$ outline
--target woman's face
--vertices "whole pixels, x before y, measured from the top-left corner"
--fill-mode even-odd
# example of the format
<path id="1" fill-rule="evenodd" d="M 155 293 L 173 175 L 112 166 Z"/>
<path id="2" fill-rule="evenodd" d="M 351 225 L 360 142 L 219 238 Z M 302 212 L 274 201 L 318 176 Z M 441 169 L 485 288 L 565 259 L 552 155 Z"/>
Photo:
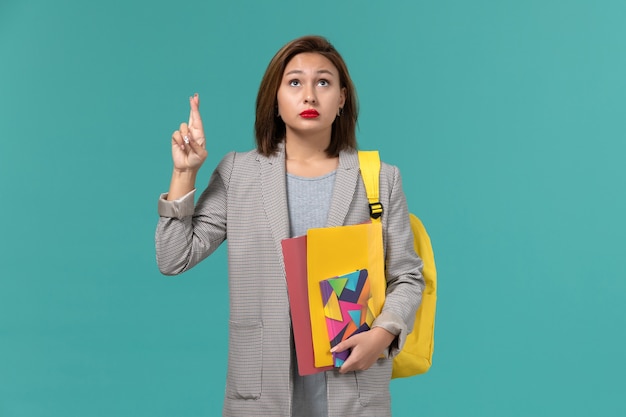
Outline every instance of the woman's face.
<path id="1" fill-rule="evenodd" d="M 329 140 L 332 129 L 332 125 L 340 109 L 345 104 L 345 88 L 341 88 L 338 70 L 328 59 L 317 53 L 302 53 L 293 57 L 286 66 L 277 95 L 278 107 L 278 112 L 285 124 L 287 135 L 294 134 L 302 135 L 323 133 L 327 131 Z"/>

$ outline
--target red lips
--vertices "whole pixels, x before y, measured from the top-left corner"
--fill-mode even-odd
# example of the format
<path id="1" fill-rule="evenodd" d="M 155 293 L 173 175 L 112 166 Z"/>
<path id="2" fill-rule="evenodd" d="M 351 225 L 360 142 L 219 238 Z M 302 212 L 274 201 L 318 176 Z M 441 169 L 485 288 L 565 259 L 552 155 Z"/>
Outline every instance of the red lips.
<path id="1" fill-rule="evenodd" d="M 309 110 L 304 110 L 304 111 L 300 113 L 300 116 L 304 118 L 316 118 L 319 116 L 319 112 L 317 110 L 311 109 L 307 109 Z"/>

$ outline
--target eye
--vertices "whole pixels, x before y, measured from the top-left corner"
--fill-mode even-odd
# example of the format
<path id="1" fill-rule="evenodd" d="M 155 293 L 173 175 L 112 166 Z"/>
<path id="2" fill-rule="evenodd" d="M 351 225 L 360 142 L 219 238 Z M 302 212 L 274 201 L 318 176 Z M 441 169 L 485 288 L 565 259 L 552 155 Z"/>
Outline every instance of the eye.
<path id="1" fill-rule="evenodd" d="M 323 79 L 322 79 L 318 81 L 318 85 L 321 85 L 319 86 L 325 87 L 329 85 L 330 84 L 327 80 Z"/>
<path id="2" fill-rule="evenodd" d="M 296 87 L 300 86 L 300 81 L 296 79 L 292 80 L 290 80 L 288 84 L 289 86 Z"/>

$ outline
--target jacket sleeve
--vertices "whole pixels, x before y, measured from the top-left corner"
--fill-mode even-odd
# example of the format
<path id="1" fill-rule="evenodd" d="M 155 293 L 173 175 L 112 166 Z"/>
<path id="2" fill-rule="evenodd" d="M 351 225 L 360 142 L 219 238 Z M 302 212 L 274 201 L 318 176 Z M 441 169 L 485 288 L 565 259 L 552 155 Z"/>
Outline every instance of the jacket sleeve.
<path id="1" fill-rule="evenodd" d="M 194 200 L 195 190 L 178 200 L 172 201 L 166 201 L 167 194 L 162 194 L 159 199 L 158 206 L 159 217 L 155 237 L 156 255 L 158 268 L 164 275 L 177 275 L 191 268 L 215 251 L 220 244 L 226 239 L 227 199 L 228 184 L 232 170 L 234 158 L 234 153 L 230 153 L 224 157 L 213 173 L 207 187 L 202 194 L 194 208 Z"/>
<path id="2" fill-rule="evenodd" d="M 412 331 L 416 312 L 421 302 L 422 294 L 425 285 L 422 273 L 423 263 L 415 251 L 413 244 L 413 236 L 410 224 L 410 219 L 405 195 L 403 191 L 400 173 L 397 167 L 386 165 L 391 172 L 388 176 L 389 180 L 389 198 L 384 206 L 383 219 L 383 238 L 385 249 L 385 261 L 387 286 L 386 297 L 382 312 L 374 321 L 373 327 L 382 327 L 398 336 L 390 348 L 389 355 L 394 357 L 402 348 L 408 334 Z"/>

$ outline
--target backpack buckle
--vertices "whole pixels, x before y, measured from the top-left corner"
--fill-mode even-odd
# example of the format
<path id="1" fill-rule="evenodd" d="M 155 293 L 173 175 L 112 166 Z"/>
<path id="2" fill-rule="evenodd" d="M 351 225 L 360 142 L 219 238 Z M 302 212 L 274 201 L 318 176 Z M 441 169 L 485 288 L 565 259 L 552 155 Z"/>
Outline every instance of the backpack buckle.
<path id="1" fill-rule="evenodd" d="M 377 219 L 382 216 L 383 211 L 383 207 L 381 203 L 379 202 L 375 202 L 377 203 L 371 203 L 369 204 L 370 210 L 370 214 L 371 218 L 376 219 Z"/>

